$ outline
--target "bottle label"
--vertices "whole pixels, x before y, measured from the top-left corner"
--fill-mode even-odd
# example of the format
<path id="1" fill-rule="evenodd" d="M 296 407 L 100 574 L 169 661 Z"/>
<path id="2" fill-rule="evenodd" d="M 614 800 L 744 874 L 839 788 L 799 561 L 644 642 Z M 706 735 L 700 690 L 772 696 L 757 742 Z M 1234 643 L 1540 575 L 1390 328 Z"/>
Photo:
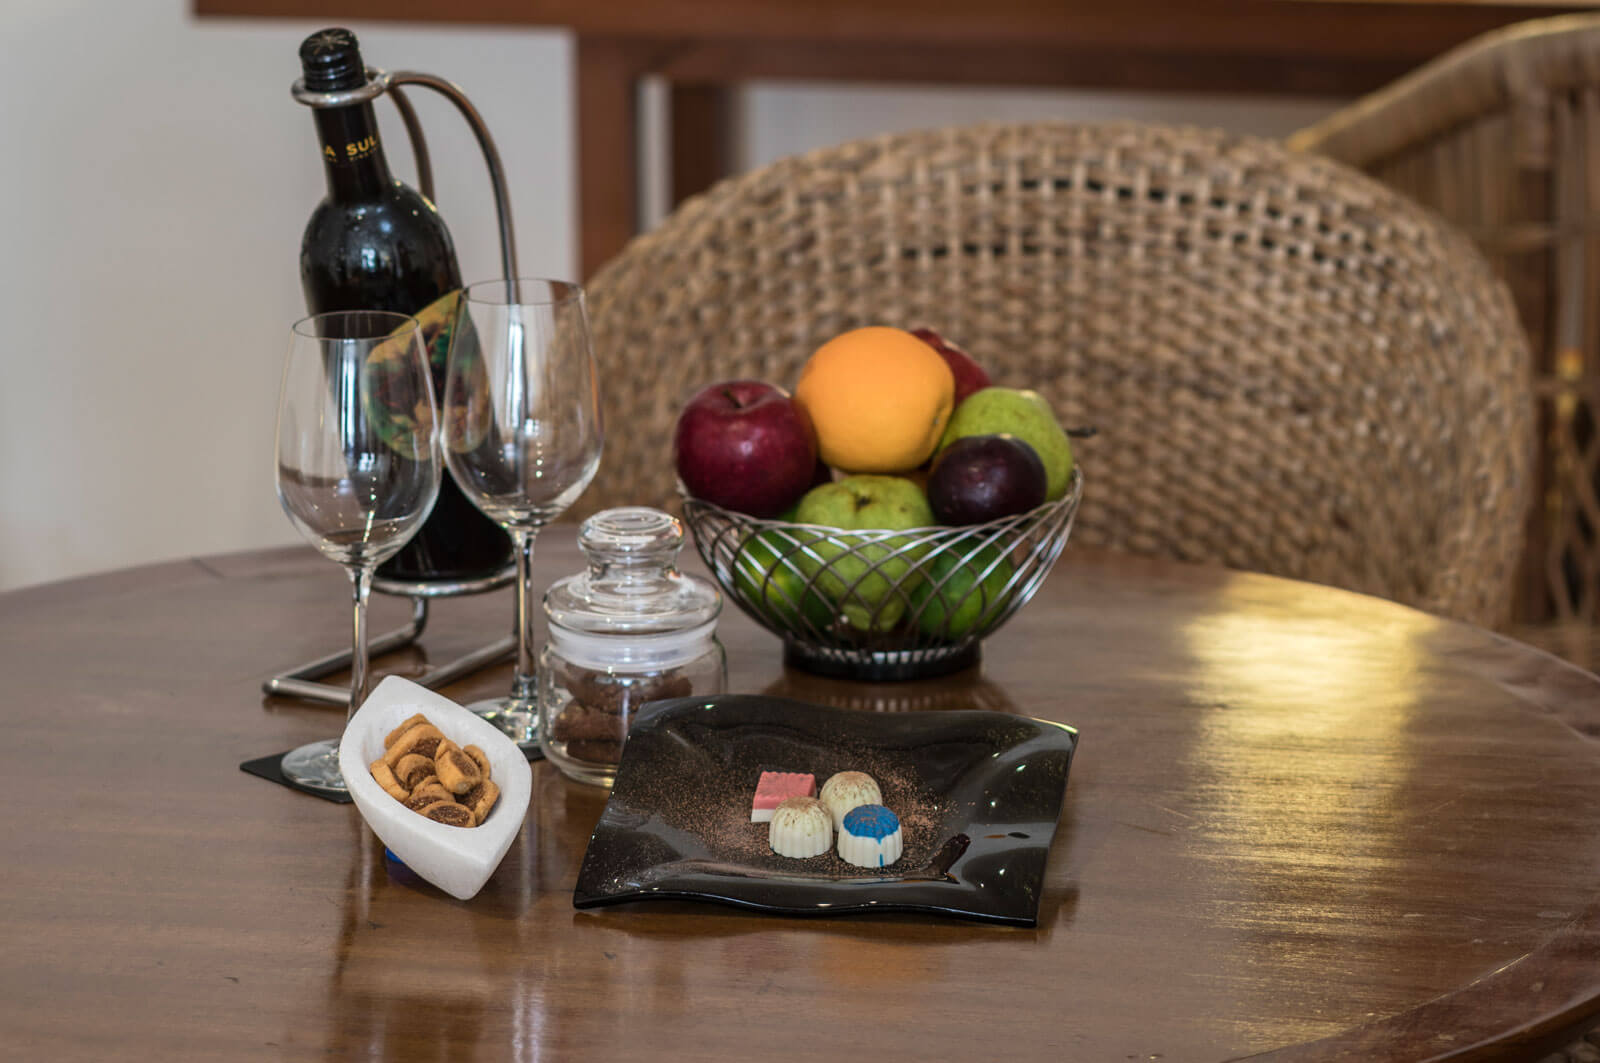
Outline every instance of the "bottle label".
<path id="1" fill-rule="evenodd" d="M 379 143 L 376 135 L 370 135 L 361 139 L 345 142 L 340 150 L 329 144 L 323 144 L 323 156 L 325 161 L 335 163 L 354 163 L 370 158 L 378 151 Z"/>
<path id="2" fill-rule="evenodd" d="M 412 375 L 413 358 L 418 354 L 414 347 L 416 334 L 408 325 L 396 331 L 393 337 L 374 347 L 364 364 L 361 394 L 365 414 L 389 447 L 407 459 L 418 460 L 427 452 L 434 430 L 434 412 L 426 393 L 418 390 L 419 381 Z"/>
<path id="3" fill-rule="evenodd" d="M 370 102 L 346 107 L 317 110 L 315 114 L 317 131 L 324 163 L 335 168 L 366 166 L 383 159 L 383 147 Z"/>
<path id="4" fill-rule="evenodd" d="M 418 322 L 429 350 L 429 357 L 439 400 L 443 400 L 443 386 L 450 348 L 452 330 L 455 324 L 457 304 L 461 293 L 456 290 L 445 294 L 413 315 Z"/>
<path id="5" fill-rule="evenodd" d="M 359 140 L 345 143 L 344 148 L 344 161 L 351 162 L 357 161 L 371 157 L 376 151 L 378 147 L 378 141 L 376 135 L 369 135 Z"/>
<path id="6" fill-rule="evenodd" d="M 405 387 L 403 375 L 391 371 L 409 352 L 402 342 L 390 342 L 377 346 L 367 359 L 369 381 L 367 415 L 378 427 L 387 444 L 406 457 L 416 458 L 415 440 L 427 437 L 427 404 Z M 445 399 L 446 372 L 460 291 L 449 292 L 416 314 L 434 386 L 436 404 L 442 407 Z M 487 407 L 455 410 L 446 414 L 468 423 L 468 451 L 478 445 L 486 434 Z M 477 378 L 485 373 L 474 344 L 461 354 L 465 371 Z M 487 379 L 476 380 L 463 393 L 478 396 L 487 394 Z"/>

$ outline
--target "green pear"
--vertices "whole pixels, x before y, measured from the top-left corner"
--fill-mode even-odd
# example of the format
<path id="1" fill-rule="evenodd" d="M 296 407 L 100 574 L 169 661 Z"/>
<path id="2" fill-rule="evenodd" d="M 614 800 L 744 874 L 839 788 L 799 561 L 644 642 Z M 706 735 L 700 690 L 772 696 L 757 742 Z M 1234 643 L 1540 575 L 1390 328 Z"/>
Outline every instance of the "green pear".
<path id="1" fill-rule="evenodd" d="M 962 437 L 1008 433 L 1032 446 L 1043 462 L 1047 476 L 1047 499 L 1055 500 L 1065 496 L 1075 462 L 1070 441 L 1048 404 L 1036 391 L 991 386 L 975 392 L 957 406 L 937 448 L 936 453 Z"/>
<path id="2" fill-rule="evenodd" d="M 911 606 L 918 628 L 931 638 L 955 642 L 965 637 L 998 614 L 1010 600 L 1012 588 L 1008 586 L 1017 571 L 1006 553 L 991 545 L 973 551 L 970 545 L 955 545 L 926 560 L 924 578 L 911 594 Z"/>
<path id="3" fill-rule="evenodd" d="M 899 476 L 856 475 L 812 488 L 800 501 L 795 517 L 799 522 L 838 530 L 814 541 L 797 559 L 815 585 L 831 598 L 850 625 L 860 630 L 889 630 L 903 617 L 911 589 L 908 576 L 923 551 L 912 537 L 887 535 L 883 532 L 933 526 L 936 522 L 922 489 L 915 482 Z"/>
<path id="4" fill-rule="evenodd" d="M 801 559 L 808 545 L 821 537 L 815 532 L 772 529 L 751 537 L 734 556 L 732 565 L 735 589 L 762 617 L 780 629 L 798 634 L 806 634 L 809 628 L 825 632 L 833 623 L 833 610 L 818 591 L 808 588 L 808 580 L 801 566 Z"/>

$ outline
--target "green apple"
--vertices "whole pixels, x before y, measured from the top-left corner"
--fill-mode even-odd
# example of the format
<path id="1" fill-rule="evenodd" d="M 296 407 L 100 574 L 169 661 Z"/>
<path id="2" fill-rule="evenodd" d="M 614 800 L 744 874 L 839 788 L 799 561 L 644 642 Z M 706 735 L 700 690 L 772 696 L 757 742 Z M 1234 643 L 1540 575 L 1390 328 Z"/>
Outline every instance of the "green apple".
<path id="1" fill-rule="evenodd" d="M 954 642 L 964 638 L 1004 608 L 1010 598 L 1008 584 L 1015 574 L 1014 565 L 1005 553 L 993 546 L 985 546 L 976 551 L 958 545 L 937 554 L 926 562 L 924 579 L 911 594 L 912 610 L 920 630 L 930 637 Z"/>
<path id="2" fill-rule="evenodd" d="M 1047 499 L 1054 500 L 1064 496 L 1070 482 L 1074 459 L 1070 441 L 1047 402 L 1035 391 L 992 386 L 975 392 L 956 407 L 937 448 L 936 453 L 962 437 L 1009 433 L 1033 447 L 1045 466 L 1047 477 Z"/>
<path id="3" fill-rule="evenodd" d="M 907 603 L 907 577 L 922 552 L 909 537 L 885 535 L 881 532 L 927 527 L 936 523 L 923 491 L 916 483 L 904 477 L 880 475 L 855 475 L 812 488 L 800 501 L 796 514 L 798 522 L 840 530 L 819 539 L 800 555 L 800 566 L 818 587 L 834 601 L 848 622 L 859 630 L 889 630 L 901 619 Z"/>
<path id="4" fill-rule="evenodd" d="M 817 591 L 807 589 L 807 578 L 800 566 L 802 554 L 807 544 L 819 538 L 814 534 L 797 534 L 775 529 L 754 535 L 733 557 L 733 576 L 737 590 L 770 620 L 788 631 L 805 634 L 808 626 L 825 632 L 833 623 L 833 610 Z"/>

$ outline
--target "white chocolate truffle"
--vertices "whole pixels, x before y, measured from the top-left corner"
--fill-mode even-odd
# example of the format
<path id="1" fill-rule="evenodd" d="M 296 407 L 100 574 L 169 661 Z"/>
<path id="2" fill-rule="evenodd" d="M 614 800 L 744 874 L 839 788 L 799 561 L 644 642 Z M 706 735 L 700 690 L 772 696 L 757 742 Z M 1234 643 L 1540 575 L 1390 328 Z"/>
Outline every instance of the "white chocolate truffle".
<path id="1" fill-rule="evenodd" d="M 902 854 L 902 835 L 900 823 L 895 813 L 880 804 L 869 804 L 856 807 L 846 814 L 838 836 L 838 856 L 855 867 L 886 867 L 897 861 Z"/>
<path id="2" fill-rule="evenodd" d="M 769 827 L 769 845 L 773 851 L 782 856 L 794 858 L 808 858 L 826 853 L 832 845 L 832 829 L 827 812 L 815 797 L 791 797 L 783 800 L 774 811 Z"/>
<path id="3" fill-rule="evenodd" d="M 879 786 L 871 776 L 859 771 L 844 771 L 831 776 L 822 787 L 819 798 L 829 814 L 835 831 L 841 827 L 845 815 L 852 809 L 861 805 L 881 804 L 882 796 Z"/>

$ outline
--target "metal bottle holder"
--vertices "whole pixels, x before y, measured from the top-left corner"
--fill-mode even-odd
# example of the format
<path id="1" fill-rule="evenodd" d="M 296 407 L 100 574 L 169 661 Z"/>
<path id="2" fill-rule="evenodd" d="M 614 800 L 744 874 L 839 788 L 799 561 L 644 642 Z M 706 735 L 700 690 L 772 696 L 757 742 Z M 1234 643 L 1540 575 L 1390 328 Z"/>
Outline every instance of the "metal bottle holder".
<path id="1" fill-rule="evenodd" d="M 308 91 L 302 78 L 293 83 L 292 94 L 296 101 L 314 108 L 340 107 L 372 100 L 387 93 L 399 111 L 413 150 L 421 193 L 435 203 L 431 167 L 425 139 L 415 111 L 399 86 L 420 85 L 442 94 L 457 107 L 473 132 L 483 152 L 493 189 L 500 236 L 502 270 L 509 285 L 518 275 L 509 200 L 499 154 L 479 113 L 457 85 L 433 75 L 405 71 L 390 73 L 369 66 L 367 83 L 357 88 L 331 92 Z M 368 652 L 374 658 L 415 643 L 426 629 L 430 599 L 481 593 L 508 585 L 516 576 L 514 561 L 492 576 L 471 580 L 441 582 L 406 581 L 375 578 L 371 588 L 377 592 L 411 598 L 413 615 L 407 625 L 369 639 Z M 350 667 L 352 653 L 347 648 L 278 674 L 263 682 L 263 692 L 346 706 L 350 699 L 350 690 L 315 681 Z M 515 651 L 516 637 L 513 633 L 425 673 L 414 681 L 432 690 L 510 657 Z"/>

